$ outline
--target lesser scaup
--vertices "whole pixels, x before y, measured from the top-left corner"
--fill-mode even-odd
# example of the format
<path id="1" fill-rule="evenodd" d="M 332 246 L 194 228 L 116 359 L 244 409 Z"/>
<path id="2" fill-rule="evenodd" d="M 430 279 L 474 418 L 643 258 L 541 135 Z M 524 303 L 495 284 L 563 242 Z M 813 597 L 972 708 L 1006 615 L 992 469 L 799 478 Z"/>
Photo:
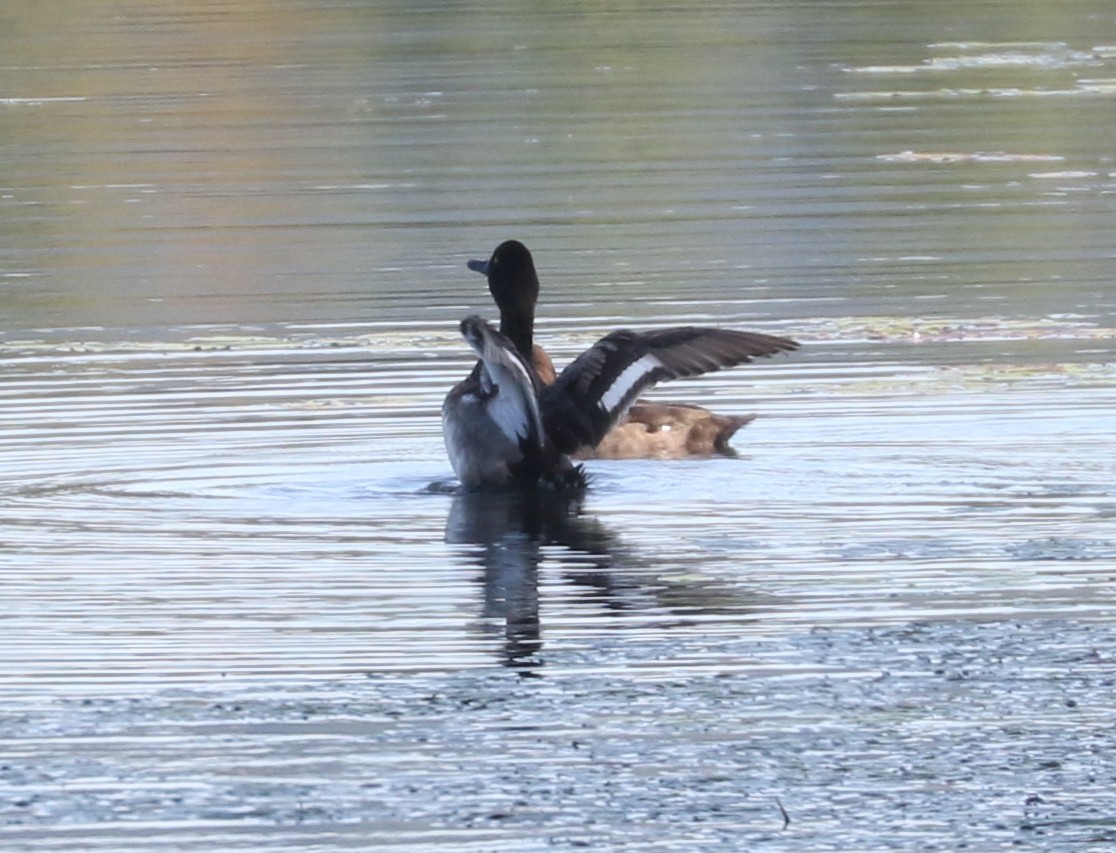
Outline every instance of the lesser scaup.
<path id="1" fill-rule="evenodd" d="M 477 316 L 466 317 L 461 324 L 462 335 L 480 359 L 469 375 L 449 392 L 443 406 L 443 434 L 453 469 L 464 486 L 525 484 L 580 488 L 585 485 L 584 473 L 569 458 L 579 450 L 596 446 L 642 392 L 661 381 L 698 375 L 797 348 L 796 342 L 777 336 L 713 328 L 679 327 L 643 332 L 617 330 L 605 336 L 571 363 L 551 384 L 543 383 L 531 359 L 523 355 L 518 344 Z M 519 330 L 521 344 L 531 344 Z"/>
<path id="2" fill-rule="evenodd" d="M 714 453 L 732 453 L 729 440 L 741 427 L 755 419 L 755 414 L 720 416 L 698 405 L 639 400 L 595 447 L 584 447 L 576 453 L 577 457 L 611 459 L 661 457 L 707 456 Z M 470 269 L 486 276 L 490 292 L 500 311 L 500 332 L 510 339 L 520 354 L 532 361 L 540 379 L 547 385 L 556 380 L 556 372 L 551 360 L 544 350 L 533 342 L 535 314 L 540 285 L 532 255 L 525 245 L 515 240 L 508 240 L 499 245 L 488 260 L 470 260 L 467 265 Z"/>

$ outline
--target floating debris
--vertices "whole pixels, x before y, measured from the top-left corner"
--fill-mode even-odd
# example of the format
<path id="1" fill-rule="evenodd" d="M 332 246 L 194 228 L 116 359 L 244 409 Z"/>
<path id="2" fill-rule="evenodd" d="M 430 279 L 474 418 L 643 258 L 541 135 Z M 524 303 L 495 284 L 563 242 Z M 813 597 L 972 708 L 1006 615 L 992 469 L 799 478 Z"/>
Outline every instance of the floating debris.
<path id="1" fill-rule="evenodd" d="M 887 162 L 904 163 L 1009 163 L 1032 162 L 1060 162 L 1066 160 L 1062 155 L 1042 154 L 1027 154 L 1004 152 L 918 152 L 909 150 L 897 153 L 877 155 L 877 159 Z"/>
<path id="2" fill-rule="evenodd" d="M 1018 68 L 1057 69 L 1099 64 L 1106 58 L 1103 49 L 1075 50 L 1062 43 L 1041 44 L 1019 43 L 961 43 L 957 44 L 930 44 L 928 50 L 942 49 L 959 51 L 956 55 L 930 57 L 917 64 L 871 65 L 845 68 L 846 73 L 865 74 L 914 74 L 932 72 L 951 72 L 960 70 Z"/>

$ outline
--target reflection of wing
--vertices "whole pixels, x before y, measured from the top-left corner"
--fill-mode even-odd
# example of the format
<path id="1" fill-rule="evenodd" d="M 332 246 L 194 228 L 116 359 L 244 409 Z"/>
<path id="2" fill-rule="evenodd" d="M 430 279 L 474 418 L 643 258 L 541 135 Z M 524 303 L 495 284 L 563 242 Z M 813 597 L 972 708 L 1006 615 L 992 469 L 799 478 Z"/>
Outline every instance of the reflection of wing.
<path id="1" fill-rule="evenodd" d="M 463 490 L 454 499 L 447 522 L 445 537 L 447 543 L 482 546 L 476 558 L 483 570 L 481 578 L 484 594 L 481 616 L 486 620 L 496 620 L 501 623 L 504 636 L 501 658 L 505 666 L 520 668 L 532 668 L 539 665 L 538 654 L 541 649 L 538 597 L 537 568 L 542 559 L 542 539 L 530 532 L 530 523 L 524 516 L 523 506 L 514 492 L 477 492 Z"/>
<path id="2" fill-rule="evenodd" d="M 578 600 L 592 600 L 601 610 L 631 615 L 646 613 L 658 624 L 665 618 L 690 619 L 696 614 L 719 614 L 750 620 L 758 607 L 771 609 L 779 599 L 753 596 L 733 583 L 701 578 L 691 565 L 681 572 L 678 565 L 662 565 L 627 551 L 611 530 L 594 517 L 581 514 L 579 501 L 565 493 L 528 489 L 492 491 L 462 490 L 455 495 L 444 534 L 447 543 L 471 546 L 466 553 L 483 569 L 484 620 L 500 620 L 505 638 L 501 653 L 503 664 L 523 669 L 540 666 L 541 639 L 538 592 L 538 570 L 545 556 L 549 566 L 558 565 L 563 581 L 585 591 Z"/>
<path id="3" fill-rule="evenodd" d="M 598 522 L 580 518 L 577 501 L 566 494 L 530 489 L 512 491 L 480 492 L 464 490 L 455 496 L 446 527 L 446 543 L 482 546 L 479 552 L 472 552 L 483 569 L 482 581 L 484 592 L 483 618 L 502 620 L 505 639 L 501 656 L 505 665 L 521 668 L 538 666 L 541 648 L 537 572 L 547 546 L 562 545 L 576 552 L 591 554 L 591 571 L 594 575 L 612 562 L 608 548 L 612 538 Z"/>

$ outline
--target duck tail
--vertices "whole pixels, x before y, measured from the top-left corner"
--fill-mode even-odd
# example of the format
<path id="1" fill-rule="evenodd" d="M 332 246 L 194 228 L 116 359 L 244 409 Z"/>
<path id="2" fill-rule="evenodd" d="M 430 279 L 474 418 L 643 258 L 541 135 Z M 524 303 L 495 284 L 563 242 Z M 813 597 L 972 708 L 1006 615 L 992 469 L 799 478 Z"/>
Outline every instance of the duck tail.
<path id="1" fill-rule="evenodd" d="M 735 455 L 735 450 L 730 446 L 730 441 L 738 430 L 755 420 L 758 415 L 752 414 L 738 416 L 713 416 L 710 423 L 715 431 L 712 438 L 712 446 L 715 452 L 730 455 Z"/>

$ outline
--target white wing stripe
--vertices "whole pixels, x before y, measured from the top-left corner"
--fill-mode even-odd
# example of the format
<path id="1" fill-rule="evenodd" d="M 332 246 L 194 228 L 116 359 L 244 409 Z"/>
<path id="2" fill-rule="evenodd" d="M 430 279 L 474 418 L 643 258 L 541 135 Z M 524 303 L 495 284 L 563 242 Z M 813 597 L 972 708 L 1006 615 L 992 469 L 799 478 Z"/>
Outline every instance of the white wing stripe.
<path id="1" fill-rule="evenodd" d="M 601 407 L 610 414 L 620 405 L 624 398 L 643 377 L 655 369 L 663 366 L 661 361 L 652 354 L 648 353 L 624 369 L 602 396 L 600 402 Z"/>

